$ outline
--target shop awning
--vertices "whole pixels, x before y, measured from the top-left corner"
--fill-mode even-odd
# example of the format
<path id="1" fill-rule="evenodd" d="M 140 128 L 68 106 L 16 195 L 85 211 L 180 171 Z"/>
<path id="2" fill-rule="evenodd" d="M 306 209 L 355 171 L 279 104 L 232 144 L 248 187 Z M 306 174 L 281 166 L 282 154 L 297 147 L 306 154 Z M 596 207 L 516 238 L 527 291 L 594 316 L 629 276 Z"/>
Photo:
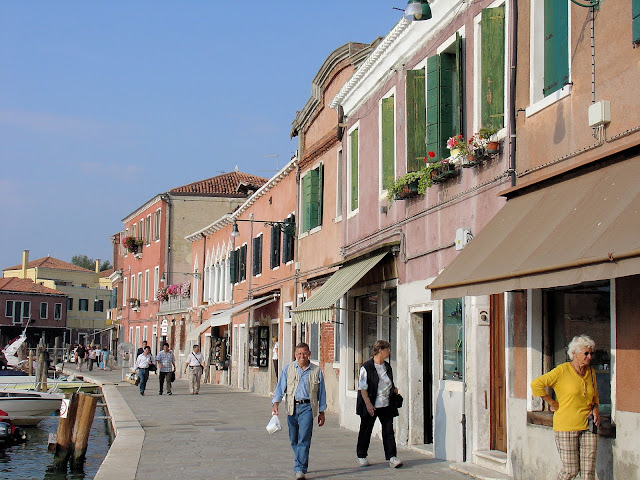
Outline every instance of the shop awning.
<path id="1" fill-rule="evenodd" d="M 318 291 L 301 305 L 292 310 L 293 317 L 296 322 L 309 322 L 313 323 L 328 322 L 332 320 L 334 307 L 337 301 L 354 285 L 375 266 L 377 265 L 387 252 L 385 252 L 360 261 L 344 266 L 334 273 L 328 281 L 318 289 Z"/>
<path id="2" fill-rule="evenodd" d="M 546 288 L 640 274 L 640 158 L 634 158 L 602 168 L 509 200 L 502 209 L 427 288 L 431 290 L 431 298 L 440 299 L 489 294 L 529 288 Z"/>
<path id="3" fill-rule="evenodd" d="M 196 329 L 188 333 L 187 337 L 187 341 L 193 341 L 198 339 L 203 332 L 212 327 L 216 327 L 230 324 L 233 316 L 241 314 L 249 310 L 253 310 L 259 308 L 272 302 L 279 298 L 279 296 L 274 294 L 266 297 L 255 298 L 238 304 L 229 309 L 219 311 L 214 313 L 203 323 Z"/>

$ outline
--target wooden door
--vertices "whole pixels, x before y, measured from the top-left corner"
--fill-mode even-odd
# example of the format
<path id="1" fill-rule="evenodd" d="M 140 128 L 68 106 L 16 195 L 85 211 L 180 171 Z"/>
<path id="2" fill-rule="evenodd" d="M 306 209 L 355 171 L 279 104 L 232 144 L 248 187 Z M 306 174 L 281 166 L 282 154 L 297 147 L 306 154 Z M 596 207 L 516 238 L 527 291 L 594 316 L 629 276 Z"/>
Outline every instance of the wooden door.
<path id="1" fill-rule="evenodd" d="M 491 435 L 491 449 L 506 452 L 507 444 L 506 413 L 505 357 L 505 325 L 504 302 L 504 293 L 490 296 L 490 413 Z"/>

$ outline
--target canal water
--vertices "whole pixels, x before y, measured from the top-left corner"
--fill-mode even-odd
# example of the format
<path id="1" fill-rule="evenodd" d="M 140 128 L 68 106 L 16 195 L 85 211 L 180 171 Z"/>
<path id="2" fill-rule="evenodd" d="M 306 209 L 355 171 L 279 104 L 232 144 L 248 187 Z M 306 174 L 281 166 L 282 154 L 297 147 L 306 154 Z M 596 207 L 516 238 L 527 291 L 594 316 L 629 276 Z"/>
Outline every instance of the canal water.
<path id="1" fill-rule="evenodd" d="M 90 433 L 85 464 L 82 472 L 56 472 L 52 471 L 53 459 L 53 453 L 48 452 L 47 447 L 49 433 L 56 433 L 58 425 L 59 417 L 52 417 L 39 423 L 37 427 L 24 427 L 29 439 L 25 443 L 6 448 L 0 448 L 0 479 L 7 480 L 81 480 L 94 478 L 110 447 L 110 439 L 108 431 L 107 420 L 101 419 L 94 419 Z M 96 417 L 106 416 L 103 408 L 97 408 Z"/>

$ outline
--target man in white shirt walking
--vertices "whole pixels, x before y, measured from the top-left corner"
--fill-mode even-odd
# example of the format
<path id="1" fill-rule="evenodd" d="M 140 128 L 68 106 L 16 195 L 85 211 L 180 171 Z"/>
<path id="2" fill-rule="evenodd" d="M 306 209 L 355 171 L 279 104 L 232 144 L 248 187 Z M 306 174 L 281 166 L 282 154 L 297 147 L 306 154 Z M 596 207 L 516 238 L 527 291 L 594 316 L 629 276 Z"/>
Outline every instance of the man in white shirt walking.
<path id="1" fill-rule="evenodd" d="M 134 367 L 137 371 L 140 380 L 139 387 L 140 395 L 144 395 L 145 390 L 149 375 L 149 369 L 154 360 L 149 346 L 146 346 L 141 354 L 137 358 Z"/>
<path id="2" fill-rule="evenodd" d="M 188 374 L 190 394 L 195 395 L 199 394 L 200 384 L 202 375 L 204 368 L 204 358 L 200 351 L 199 345 L 194 345 L 193 350 L 189 355 L 186 360 L 184 372 Z"/>

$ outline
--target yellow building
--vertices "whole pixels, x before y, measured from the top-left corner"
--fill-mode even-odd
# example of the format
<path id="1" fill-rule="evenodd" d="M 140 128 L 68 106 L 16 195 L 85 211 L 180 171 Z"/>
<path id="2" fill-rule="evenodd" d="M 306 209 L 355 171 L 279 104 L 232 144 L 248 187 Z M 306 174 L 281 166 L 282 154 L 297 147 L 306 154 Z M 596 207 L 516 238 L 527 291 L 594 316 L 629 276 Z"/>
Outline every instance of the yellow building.
<path id="1" fill-rule="evenodd" d="M 13 277 L 30 279 L 35 283 L 63 292 L 68 295 L 67 306 L 67 327 L 64 342 L 69 343 L 100 344 L 100 333 L 107 328 L 107 314 L 111 292 L 110 283 L 99 271 L 99 261 L 96 261 L 95 272 L 49 256 L 35 260 L 29 261 L 29 250 L 23 250 L 22 264 L 7 268 L 3 270 L 3 277 Z"/>

